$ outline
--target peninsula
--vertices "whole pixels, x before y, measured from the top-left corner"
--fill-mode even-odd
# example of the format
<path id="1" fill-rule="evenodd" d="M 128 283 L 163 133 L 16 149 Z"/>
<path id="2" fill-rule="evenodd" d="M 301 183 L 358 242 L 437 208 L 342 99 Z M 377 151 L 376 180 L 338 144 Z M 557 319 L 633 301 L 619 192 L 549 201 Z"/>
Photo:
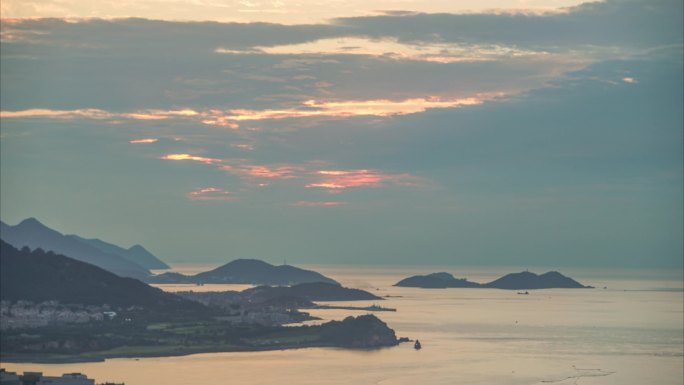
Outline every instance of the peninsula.
<path id="1" fill-rule="evenodd" d="M 374 348 L 399 344 L 395 332 L 375 316 L 367 315 L 312 326 L 284 327 L 280 324 L 292 321 L 291 307 L 279 297 L 266 298 L 263 315 L 238 306 L 217 307 L 211 306 L 154 288 L 135 279 L 119 277 L 98 267 L 57 254 L 41 250 L 17 249 L 1 240 L 0 261 L 0 296 L 1 310 L 0 359 L 4 362 L 73 362 L 94 361 L 117 357 L 167 356 L 209 352 L 244 351 L 317 347 Z M 254 289 L 254 295 L 262 292 Z"/>

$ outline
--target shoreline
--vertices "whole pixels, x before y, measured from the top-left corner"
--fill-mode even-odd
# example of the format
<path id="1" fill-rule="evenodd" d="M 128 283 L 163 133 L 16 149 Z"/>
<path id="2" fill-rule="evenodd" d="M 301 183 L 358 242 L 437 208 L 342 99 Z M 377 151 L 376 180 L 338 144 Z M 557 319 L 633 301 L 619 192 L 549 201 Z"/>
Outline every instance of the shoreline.
<path id="1" fill-rule="evenodd" d="M 112 359 L 131 358 L 129 359 L 150 358 L 177 357 L 208 353 L 233 353 L 294 350 L 312 348 L 329 348 L 360 351 L 368 351 L 385 349 L 397 346 L 405 341 L 398 340 L 394 345 L 371 347 L 350 347 L 337 345 L 329 343 L 318 343 L 294 345 L 287 345 L 256 347 L 250 347 L 246 346 L 230 348 L 198 349 L 187 348 L 174 351 L 162 352 L 150 352 L 110 354 L 88 354 L 92 357 L 79 357 L 79 356 L 60 358 L 55 357 L 42 359 L 33 359 L 13 356 L 7 357 L 0 356 L 0 367 L 3 363 L 22 364 L 68 364 L 83 363 L 102 362 Z"/>

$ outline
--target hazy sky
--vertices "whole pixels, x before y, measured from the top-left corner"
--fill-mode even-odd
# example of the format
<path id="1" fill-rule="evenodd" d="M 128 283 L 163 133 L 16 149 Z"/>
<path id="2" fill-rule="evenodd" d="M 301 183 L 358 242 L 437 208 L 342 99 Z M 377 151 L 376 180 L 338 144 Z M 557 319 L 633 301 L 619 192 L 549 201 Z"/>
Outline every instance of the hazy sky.
<path id="1" fill-rule="evenodd" d="M 474 2 L 387 0 L 344 1 L 238 1 L 218 0 L 136 1 L 2 0 L 0 217 L 10 225 L 31 216 L 62 232 L 101 238 L 127 247 L 138 242 L 169 262 L 221 262 L 244 257 L 296 263 L 398 263 L 451 265 L 594 266 L 682 266 L 683 254 L 683 6 L 681 0 L 608 1 L 578 5 L 577 1 L 495 0 Z"/>

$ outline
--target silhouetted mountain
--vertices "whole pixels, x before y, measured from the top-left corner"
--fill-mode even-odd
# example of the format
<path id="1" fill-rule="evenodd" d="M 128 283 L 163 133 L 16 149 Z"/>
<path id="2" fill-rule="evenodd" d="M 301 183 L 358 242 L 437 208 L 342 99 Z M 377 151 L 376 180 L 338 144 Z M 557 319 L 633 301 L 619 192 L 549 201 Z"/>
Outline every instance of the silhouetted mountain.
<path id="1" fill-rule="evenodd" d="M 342 287 L 338 284 L 320 282 L 300 284 L 288 287 L 284 286 L 277 287 L 265 286 L 261 286 L 249 289 L 243 291 L 242 294 L 248 297 L 254 302 L 263 302 L 272 299 L 282 297 L 291 297 L 302 298 L 309 301 L 345 301 L 368 300 L 380 300 L 384 299 L 362 290 Z"/>
<path id="2" fill-rule="evenodd" d="M 287 265 L 275 266 L 259 260 L 251 259 L 238 259 L 210 271 L 200 273 L 193 276 L 187 276 L 177 273 L 166 273 L 147 278 L 147 282 L 152 283 L 202 283 L 270 285 L 279 286 L 313 282 L 322 282 L 334 284 L 339 283 L 316 272 Z"/>
<path id="3" fill-rule="evenodd" d="M 584 286 L 572 279 L 554 271 L 539 275 L 525 271 L 520 273 L 512 273 L 486 284 L 482 284 L 468 281 L 465 279 L 456 279 L 450 274 L 443 272 L 430 274 L 423 276 L 414 276 L 401 280 L 393 286 L 428 288 L 493 288 L 514 290 L 533 289 L 562 288 L 591 288 L 591 286 Z"/>
<path id="4" fill-rule="evenodd" d="M 157 275 L 148 277 L 145 281 L 149 283 L 162 284 L 191 284 L 198 283 L 193 280 L 193 276 L 187 276 L 180 273 L 174 272 L 168 272 Z"/>
<path id="5" fill-rule="evenodd" d="M 27 248 L 20 250 L 0 240 L 0 299 L 9 301 L 24 300 L 36 302 L 55 300 L 65 304 L 102 305 L 107 304 L 114 308 L 127 308 L 138 306 L 150 311 L 172 314 L 207 311 L 204 306 L 145 284 L 135 279 L 121 277 L 97 267 L 68 257 L 39 249 L 31 251 Z"/>
<path id="6" fill-rule="evenodd" d="M 337 282 L 316 272 L 302 269 L 288 265 L 275 266 L 260 260 L 250 259 L 239 259 L 228 263 L 211 271 L 200 273 L 194 276 L 195 280 L 206 283 L 224 283 L 247 284 L 270 285 L 291 285 L 310 282 L 324 282 L 337 284 Z"/>
<path id="7" fill-rule="evenodd" d="M 65 236 L 58 232 L 44 225 L 34 218 L 29 218 L 14 226 L 10 226 L 2 223 L 0 237 L 6 242 L 18 248 L 26 246 L 32 249 L 39 248 L 44 250 L 66 255 L 71 258 L 91 264 L 121 276 L 143 279 L 150 275 L 149 271 L 141 266 L 118 255 L 105 252 L 97 248 L 69 236 Z"/>
<path id="8" fill-rule="evenodd" d="M 426 275 L 417 275 L 401 280 L 393 286 L 408 287 L 433 288 L 465 288 L 480 287 L 479 283 L 467 281 L 465 278 L 461 279 L 457 279 L 450 274 L 445 272 L 439 272 Z"/>
<path id="9" fill-rule="evenodd" d="M 118 246 L 98 239 L 89 239 L 83 238 L 77 235 L 67 235 L 67 236 L 92 246 L 104 252 L 112 254 L 118 255 L 125 259 L 135 263 L 147 269 L 169 269 L 170 267 L 165 263 L 152 254 L 143 247 L 139 245 L 135 245 L 127 249 Z"/>
<path id="10" fill-rule="evenodd" d="M 482 286 L 485 287 L 514 290 L 533 289 L 562 288 L 590 288 L 590 286 L 585 286 L 574 280 L 555 271 L 550 272 L 540 275 L 526 271 L 522 272 L 508 274 L 496 280 Z"/>

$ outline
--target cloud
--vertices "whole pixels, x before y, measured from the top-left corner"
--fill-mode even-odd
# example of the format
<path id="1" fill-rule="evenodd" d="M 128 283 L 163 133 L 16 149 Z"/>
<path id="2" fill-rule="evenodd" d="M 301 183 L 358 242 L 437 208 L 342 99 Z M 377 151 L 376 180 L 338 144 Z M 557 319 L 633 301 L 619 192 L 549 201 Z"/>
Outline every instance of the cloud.
<path id="1" fill-rule="evenodd" d="M 301 174 L 304 172 L 301 166 L 293 165 L 280 165 L 272 166 L 248 164 L 229 165 L 224 163 L 230 163 L 230 161 L 223 161 L 224 165 L 220 167 L 220 169 L 234 175 L 249 179 L 276 179 L 285 180 L 301 178 Z"/>
<path id="2" fill-rule="evenodd" d="M 345 189 L 370 187 L 375 188 L 389 185 L 408 186 L 415 186 L 419 185 L 419 179 L 412 175 L 408 174 L 388 174 L 375 170 L 368 170 L 363 169 L 359 170 L 320 170 L 315 172 L 315 181 L 308 184 L 304 187 L 311 188 L 319 188 L 326 189 L 333 192 L 338 192 Z"/>
<path id="3" fill-rule="evenodd" d="M 140 139 L 130 140 L 129 143 L 134 144 L 149 144 L 157 142 L 160 139 L 156 138 L 143 138 L 145 139 Z"/>
<path id="4" fill-rule="evenodd" d="M 274 110 L 228 110 L 225 115 L 206 120 L 207 122 L 228 121 L 237 122 L 241 121 L 285 119 L 317 117 L 346 118 L 356 116 L 377 116 L 382 117 L 387 116 L 411 114 L 425 111 L 432 108 L 451 108 L 455 107 L 481 104 L 487 96 L 483 95 L 479 97 L 446 100 L 436 97 L 418 98 L 395 101 L 389 100 L 373 100 L 332 102 L 309 100 L 303 102 L 300 108 Z"/>
<path id="5" fill-rule="evenodd" d="M 76 119 L 83 118 L 101 120 L 129 119 L 134 120 L 162 120 L 180 117 L 191 117 L 199 114 L 197 112 L 189 109 L 164 111 L 160 110 L 143 110 L 126 113 L 122 113 L 107 111 L 100 109 L 53 110 L 49 109 L 27 109 L 29 110 L 11 111 L 0 111 L 0 117 L 5 118 L 36 118 L 69 119 Z"/>
<path id="6" fill-rule="evenodd" d="M 214 164 L 223 162 L 219 159 L 196 156 L 189 154 L 183 153 L 181 154 L 168 154 L 161 157 L 159 159 L 167 160 L 180 161 L 187 160 L 200 162 L 206 164 Z"/>
<path id="7" fill-rule="evenodd" d="M 293 206 L 304 207 L 330 207 L 344 205 L 348 204 L 348 202 L 338 201 L 299 201 L 292 204 Z"/>
<path id="8" fill-rule="evenodd" d="M 509 47 L 498 45 L 480 45 L 438 41 L 424 42 L 402 42 L 393 37 L 384 37 L 372 39 L 365 37 L 338 37 L 334 38 L 326 38 L 304 43 L 267 47 L 255 47 L 256 51 L 248 51 L 254 53 L 277 55 L 363 55 L 395 60 L 406 60 L 442 63 L 473 62 L 490 61 L 513 57 L 522 58 L 522 57 L 537 58 L 543 56 L 548 60 L 550 53 L 544 51 L 524 50 L 514 47 Z M 234 54 L 239 53 L 239 51 L 218 49 L 214 52 Z M 279 63 L 279 68 L 288 68 Z"/>
<path id="9" fill-rule="evenodd" d="M 397 0 L 346 0 L 343 11 L 327 2 L 312 0 L 247 1 L 243 0 L 178 0 L 171 2 L 164 2 L 161 8 L 159 0 L 120 0 L 115 3 L 107 0 L 93 0 L 86 2 L 51 0 L 4 0 L 1 5 L 3 17 L 94 17 L 109 18 L 134 17 L 169 20 L 224 21 L 251 22 L 267 22 L 285 24 L 320 24 L 339 16 L 340 12 L 350 15 L 364 15 L 380 13 L 398 15 L 404 15 L 418 12 L 451 13 L 482 11 L 500 5 L 500 1 L 488 1 L 468 2 L 447 0 L 419 1 L 414 0 L 400 1 L 401 11 L 385 11 L 397 7 Z M 557 6 L 565 6 L 579 3 L 582 0 L 557 0 L 553 2 L 539 0 L 525 1 L 526 12 L 545 11 Z"/>
<path id="10" fill-rule="evenodd" d="M 2 35 L 2 89 L 0 101 L 6 111 L 40 110 L 73 111 L 78 117 L 101 111 L 136 114 L 127 118 L 170 120 L 169 111 L 241 110 L 274 112 L 293 109 L 292 101 L 321 101 L 406 100 L 437 96 L 445 100 L 500 93 L 510 96 L 547 86 L 550 82 L 601 60 L 651 56 L 656 48 L 682 46 L 682 2 L 670 0 L 636 2 L 631 0 L 594 3 L 569 8 L 563 13 L 525 14 L 495 13 L 419 13 L 339 18 L 327 24 L 289 25 L 258 23 L 181 22 L 138 19 L 44 19 L 4 20 L 0 28 Z M 204 119 L 209 124 L 234 128 L 236 123 L 211 114 Z"/>
<path id="11" fill-rule="evenodd" d="M 66 119 L 84 118 L 95 119 L 111 119 L 117 115 L 100 109 L 88 109 L 66 110 L 36 109 L 27 109 L 29 110 L 13 111 L 0 111 L 0 117 L 8 119 L 17 118 L 43 118 Z"/>
<path id="12" fill-rule="evenodd" d="M 238 199 L 233 193 L 219 188 L 211 187 L 207 187 L 198 189 L 187 194 L 188 199 L 192 200 L 203 201 L 234 201 Z"/>
<path id="13" fill-rule="evenodd" d="M 594 46 L 615 47 L 638 47 L 682 43 L 682 29 L 683 3 L 677 0 L 641 1 L 640 0 L 591 2 L 569 8 L 561 13 L 526 14 L 514 13 L 446 14 L 427 14 L 357 17 L 335 19 L 338 24 L 363 33 L 368 37 L 377 38 L 392 36 L 403 42 L 457 42 L 471 44 L 493 44 L 538 49 L 562 49 Z"/>
<path id="14" fill-rule="evenodd" d="M 360 169 L 341 170 L 335 169 L 320 169 L 328 162 L 318 161 L 313 161 L 295 164 L 276 164 L 272 165 L 254 164 L 245 159 L 222 159 L 197 156 L 185 153 L 164 155 L 159 159 L 168 160 L 186 160 L 199 162 L 204 164 L 216 166 L 218 170 L 237 177 L 245 184 L 249 186 L 264 187 L 271 185 L 273 180 L 303 189 L 323 189 L 328 193 L 337 194 L 350 189 L 400 187 L 415 187 L 429 184 L 423 179 L 408 173 L 389 173 L 378 170 Z"/>
<path id="15" fill-rule="evenodd" d="M 387 116 L 411 114 L 425 111 L 432 108 L 450 108 L 462 106 L 469 106 L 481 104 L 485 99 L 494 97 L 494 95 L 478 95 L 477 97 L 443 100 L 438 97 L 417 98 L 396 101 L 388 100 L 372 100 L 331 102 L 310 100 L 304 101 L 298 108 L 271 110 L 249 110 L 243 109 L 227 110 L 211 109 L 204 111 L 197 111 L 188 109 L 167 111 L 157 110 L 147 110 L 124 113 L 117 113 L 96 109 L 64 111 L 60 110 L 35 109 L 19 111 L 0 111 L 0 118 L 26 118 L 67 119 L 89 118 L 89 119 L 117 121 L 121 119 L 142 120 L 165 120 L 177 118 L 199 120 L 202 124 L 238 129 L 240 121 L 256 121 L 319 117 L 342 118 L 357 116 Z M 241 145 L 245 149 L 249 149 L 249 145 Z"/>

